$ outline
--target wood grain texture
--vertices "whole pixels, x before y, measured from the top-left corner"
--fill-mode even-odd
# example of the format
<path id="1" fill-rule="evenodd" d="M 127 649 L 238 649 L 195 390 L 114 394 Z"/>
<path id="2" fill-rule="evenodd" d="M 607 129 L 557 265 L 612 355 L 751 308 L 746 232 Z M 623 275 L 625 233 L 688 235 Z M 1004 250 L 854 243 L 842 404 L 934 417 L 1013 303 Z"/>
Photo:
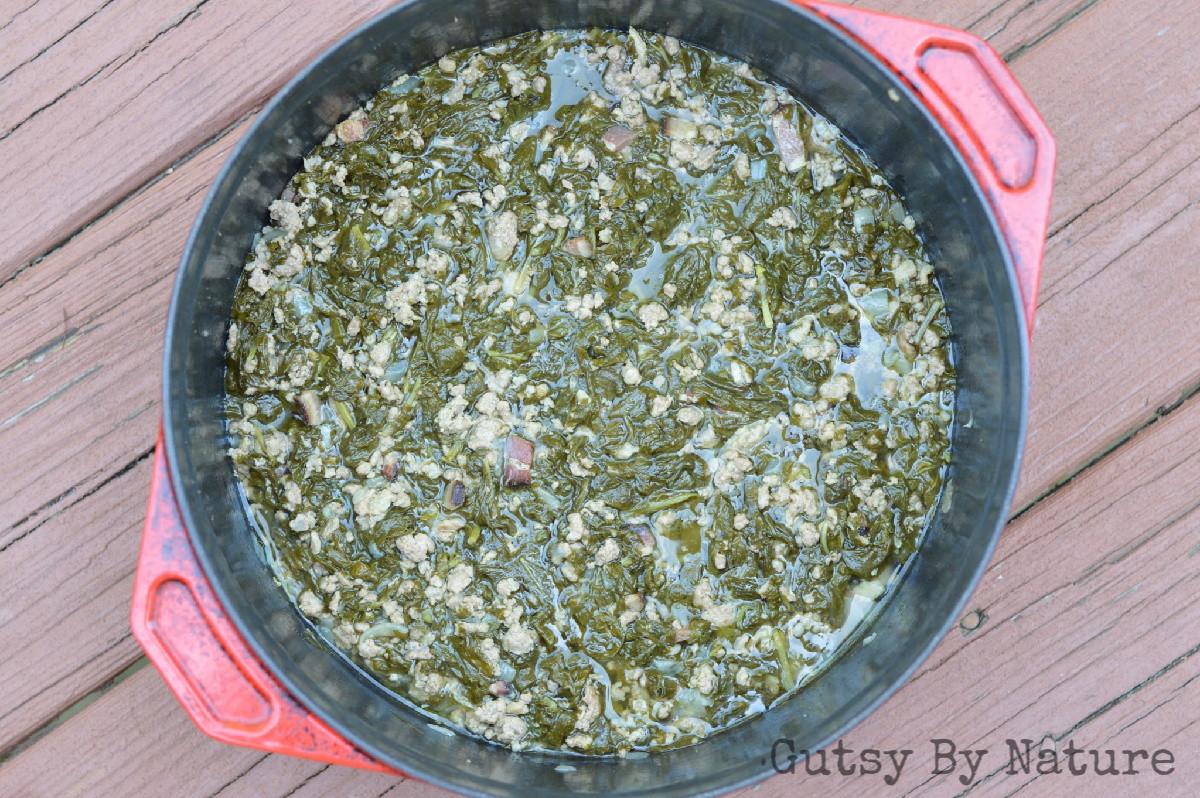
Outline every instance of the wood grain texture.
<path id="1" fill-rule="evenodd" d="M 48 511 L 101 483 L 152 446 L 159 422 L 161 344 L 169 300 L 182 248 L 199 206 L 229 148 L 245 129 L 241 126 L 148 189 L 129 200 L 32 269 L 0 287 L 0 328 L 9 331 L 0 342 L 0 448 L 9 455 L 0 464 L 0 546 L 28 533 Z"/>
<path id="2" fill-rule="evenodd" d="M 215 795 L 264 757 L 264 753 L 223 745 L 204 736 L 194 727 L 154 669 L 147 667 L 113 690 L 34 745 L 0 767 L 0 794 L 25 798 L 58 798 L 62 796 L 96 796 Z"/>
<path id="3" fill-rule="evenodd" d="M 6 750 L 141 656 L 141 651 L 129 632 L 128 606 L 141 534 L 151 462 L 148 457 L 43 520 L 34 534 L 21 537 L 0 548 L 0 573 L 5 574 L 4 599 L 0 604 L 0 651 L 4 651 L 0 682 L 0 751 Z"/>
<path id="4" fill-rule="evenodd" d="M 1013 59 L 1097 3 L 1098 0 L 993 0 L 987 2 L 948 3 L 944 0 L 865 0 L 851 5 L 933 22 L 969 31 L 985 39 L 1006 59 Z"/>
<path id="5" fill-rule="evenodd" d="M 60 46 L 72 39 L 101 41 L 108 35 L 125 42 L 124 51 L 113 58 L 114 46 L 97 47 L 83 73 L 102 61 L 105 65 L 85 79 L 57 84 L 54 98 L 40 92 L 50 77 L 36 77 L 32 70 L 42 58 L 31 62 L 5 102 L 15 108 L 37 108 L 34 114 L 5 120 L 0 138 L 0 185 L 22 184 L 23 191 L 0 193 L 0 237 L 8 244 L 0 255 L 0 282 L 187 153 L 262 104 L 294 74 L 337 39 L 393 3 L 377 0 L 338 4 L 336 13 L 318 0 L 300 0 L 287 4 L 245 3 L 234 0 L 199 0 L 184 10 L 168 1 L 140 5 L 134 10 L 137 32 L 124 36 L 113 28 L 119 12 L 115 4 L 79 26 Z"/>
<path id="6" fill-rule="evenodd" d="M 50 734 L 0 767 L 0 795 L 27 798 L 59 798 L 63 796 L 150 796 L 169 795 L 173 798 L 268 798 L 334 796 L 341 798 L 376 798 L 403 781 L 394 777 L 342 768 L 231 746 L 211 740 L 197 730 L 153 668 L 147 668 L 112 690 Z M 51 770 L 46 767 L 48 760 L 57 763 Z"/>
<path id="7" fill-rule="evenodd" d="M 1015 72 L 1058 137 L 1061 154 L 1034 341 L 1031 409 L 1027 455 L 1016 506 L 1022 506 L 1084 465 L 1200 385 L 1200 319 L 1188 299 L 1200 293 L 1200 271 L 1189 266 L 1200 229 L 1198 163 L 1200 148 L 1200 50 L 1193 45 L 1200 36 L 1200 19 L 1191 0 L 1164 0 L 1139 6 L 1139 14 L 1129 19 L 1124 4 L 1108 0 L 1088 10 L 1014 65 Z M 1117 112 L 1107 98 L 1122 98 Z"/>
<path id="8" fill-rule="evenodd" d="M 39 54 L 48 50 L 76 29 L 101 9 L 107 0 L 92 0 L 88 2 L 72 2 L 68 0 L 6 0 L 0 7 L 0 80 L 4 79 L 21 67 L 35 60 Z"/>
<path id="9" fill-rule="evenodd" d="M 192 5 L 131 6 L 124 1 L 13 0 L 0 8 L 0 178 L 22 190 L 0 193 L 0 229 L 14 245 L 0 251 L 0 480 L 0 573 L 19 574 L 28 596 L 0 588 L 0 644 L 17 653 L 0 658 L 0 751 L 115 675 L 137 654 L 125 624 L 132 556 L 146 495 L 145 456 L 157 425 L 162 327 L 175 266 L 203 195 L 243 125 L 194 152 L 170 174 L 162 170 L 262 103 L 286 78 L 351 25 L 327 25 L 312 3 L 242 7 L 218 0 Z M 957 3 L 916 0 L 873 0 L 865 5 L 972 29 L 1001 50 L 1059 138 L 1060 164 L 1035 342 L 1029 447 L 1016 507 L 1026 507 L 1200 386 L 1194 258 L 1200 129 L 1200 20 L 1185 0 L 1141 4 L 1136 15 L 1116 0 L 1015 0 Z M 1197 619 L 1186 606 L 1197 590 L 1185 569 L 1200 562 L 1196 541 L 1196 427 L 1193 401 L 1153 424 L 1025 514 L 1009 529 L 975 600 L 990 620 L 969 637 L 954 632 L 903 691 L 853 733 L 847 744 L 896 744 L 927 752 L 930 735 L 1000 747 L 1005 736 L 1073 733 L 1081 745 L 1162 746 L 1200 754 L 1195 723 Z M 201 737 L 150 669 L 139 672 L 10 762 L 0 765 L 0 795 L 158 795 L 165 783 L 196 795 L 424 795 L 434 792 L 413 782 L 380 785 L 378 776 L 220 746 Z M 995 775 L 971 793 L 1094 794 L 1094 785 Z M 955 781 L 906 778 L 896 791 L 879 791 L 865 779 L 846 780 L 871 795 L 954 795 L 967 789 Z M 761 787 L 780 795 L 829 788 L 832 782 L 782 776 Z M 1138 778 L 1139 795 L 1179 795 L 1183 778 L 1158 784 Z M 16 269 L 87 222 L 90 226 L 13 278 Z M 41 106 L 65 90 L 62 97 L 8 130 L 7 114 Z M 346 7 L 351 21 L 371 15 L 381 4 Z M 908 770 L 930 770 L 928 757 Z"/>
<path id="10" fill-rule="evenodd" d="M 10 574 L 0 592 L 0 659 L 0 753 L 30 734 L 141 655 L 128 627 L 128 609 L 147 496 L 149 461 L 160 417 L 160 353 L 168 301 L 179 253 L 198 206 L 241 127 L 121 207 L 38 265 L 0 288 L 0 328 L 14 332 L 0 340 L 0 452 L 0 573 Z"/>
<path id="11" fill-rule="evenodd" d="M 195 4 L 188 0 L 169 0 L 155 5 L 153 13 L 136 0 L 106 0 L 81 3 L 64 0 L 49 0 L 37 4 L 0 32 L 0 90 L 5 93 L 7 102 L 0 108 L 0 142 L 18 125 L 47 109 L 76 87 L 98 79 L 190 13 L 195 13 Z"/>

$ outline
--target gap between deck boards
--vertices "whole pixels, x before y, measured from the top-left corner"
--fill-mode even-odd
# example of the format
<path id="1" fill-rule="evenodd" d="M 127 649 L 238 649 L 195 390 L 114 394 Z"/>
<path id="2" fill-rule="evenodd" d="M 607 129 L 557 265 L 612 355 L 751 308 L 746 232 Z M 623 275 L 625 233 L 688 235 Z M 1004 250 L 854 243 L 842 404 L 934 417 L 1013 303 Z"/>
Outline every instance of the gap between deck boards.
<path id="1" fill-rule="evenodd" d="M 1180 409 L 1190 400 L 1200 394 L 1200 383 L 1196 383 L 1187 389 L 1176 402 L 1166 406 L 1159 407 L 1152 416 L 1102 450 L 1094 457 L 1018 508 L 1011 509 L 1008 523 L 1012 523 L 1042 502 L 1069 485 L 1073 481 L 1130 442 L 1140 433 Z"/>
<path id="2" fill-rule="evenodd" d="M 0 768 L 6 762 L 28 748 L 93 703 L 110 690 L 125 681 L 150 663 L 149 659 L 143 655 L 124 668 L 108 681 L 91 691 L 51 718 L 24 738 L 17 741 L 6 749 L 0 752 Z"/>
<path id="3" fill-rule="evenodd" d="M 19 268 L 7 277 L 0 281 L 0 292 L 8 285 L 84 234 L 118 210 L 131 200 L 145 193 L 166 178 L 258 114 L 261 110 L 261 106 L 257 106 L 203 142 L 185 153 L 168 167 L 127 193 L 74 230 L 56 241 L 41 254 Z M 6 369 L 1 377 L 12 369 Z"/>

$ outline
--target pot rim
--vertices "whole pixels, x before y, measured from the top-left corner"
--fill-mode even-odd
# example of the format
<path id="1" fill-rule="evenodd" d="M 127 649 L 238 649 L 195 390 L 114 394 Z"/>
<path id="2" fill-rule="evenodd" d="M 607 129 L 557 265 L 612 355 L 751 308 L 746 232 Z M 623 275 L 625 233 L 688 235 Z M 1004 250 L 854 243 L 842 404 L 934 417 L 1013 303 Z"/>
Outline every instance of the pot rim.
<path id="1" fill-rule="evenodd" d="M 988 234 L 998 241 L 1018 326 L 1017 345 L 1021 376 L 1019 413 L 1015 421 L 1017 440 L 1007 486 L 996 493 L 1002 498 L 997 524 L 963 591 L 933 637 L 920 648 L 896 679 L 818 747 L 824 748 L 855 727 L 906 684 L 953 627 L 972 596 L 988 566 L 1008 518 L 1024 454 L 1028 419 L 1030 366 L 1029 337 L 1012 251 L 1013 242 L 1005 235 L 975 169 L 921 96 L 885 61 L 870 48 L 808 5 L 808 0 L 758 0 L 803 16 L 875 67 L 926 120 L 968 180 L 989 224 Z M 231 151 L 200 208 L 182 254 L 167 317 L 163 364 L 163 423 L 168 473 L 172 487 L 184 484 L 180 470 L 180 448 L 189 445 L 180 440 L 179 429 L 187 420 L 172 413 L 172 355 L 186 272 L 202 265 L 192 261 L 204 221 L 215 212 L 219 193 L 261 128 L 265 128 L 273 112 L 293 94 L 305 91 L 305 84 L 326 64 L 336 62 L 355 39 L 421 0 L 404 0 L 353 29 L 299 71 L 265 105 Z M 376 746 L 372 739 L 355 733 L 337 717 L 312 704 L 286 669 L 278 668 L 262 642 L 250 630 L 240 613 L 230 612 L 230 586 L 214 578 L 213 556 L 197 537 L 195 517 L 185 491 L 173 489 L 181 519 L 203 573 L 216 598 L 255 657 L 300 705 L 349 742 L 379 761 L 402 771 L 403 775 L 462 794 L 486 798 L 492 794 L 435 774 L 416 761 L 399 762 Z M 759 783 L 777 772 L 764 760 L 761 768 L 734 782 L 696 791 L 687 789 L 688 783 L 665 785 L 656 795 L 716 796 Z M 854 636 L 863 634 L 864 625 L 842 644 L 841 651 L 821 668 L 833 667 Z M 566 764 L 583 756 L 566 752 L 537 752 L 550 756 L 561 756 Z M 909 557 L 898 576 L 902 579 L 916 559 Z M 362 668 L 339 652 L 354 668 Z M 803 102 L 800 91 L 793 93 Z"/>

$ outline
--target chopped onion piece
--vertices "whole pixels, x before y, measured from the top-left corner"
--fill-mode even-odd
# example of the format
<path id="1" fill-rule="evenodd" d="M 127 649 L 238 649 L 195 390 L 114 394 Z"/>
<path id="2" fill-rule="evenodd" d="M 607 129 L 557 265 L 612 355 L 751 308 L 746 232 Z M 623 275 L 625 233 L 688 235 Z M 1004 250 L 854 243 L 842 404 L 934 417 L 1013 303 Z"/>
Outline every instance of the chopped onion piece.
<path id="1" fill-rule="evenodd" d="M 697 126 L 694 122 L 674 117 L 668 116 L 663 119 L 662 126 L 662 133 L 669 138 L 676 139 L 688 139 L 695 138 L 697 134 Z"/>
<path id="2" fill-rule="evenodd" d="M 913 366 L 901 350 L 894 348 L 890 348 L 883 353 L 882 362 L 884 366 L 902 376 L 907 375 Z"/>
<path id="3" fill-rule="evenodd" d="M 857 299 L 858 306 L 870 322 L 879 317 L 888 315 L 890 293 L 887 289 L 879 288 L 867 293 Z"/>
<path id="4" fill-rule="evenodd" d="M 505 452 L 505 463 L 503 475 L 503 484 L 507 487 L 518 487 L 530 484 L 531 478 L 531 468 L 534 457 L 534 444 L 520 436 L 510 435 L 506 441 Z"/>
<path id="5" fill-rule="evenodd" d="M 363 632 L 359 639 L 359 643 L 373 638 L 398 635 L 405 635 L 408 631 L 408 627 L 402 624 L 398 624 L 389 622 L 382 622 L 373 625 Z"/>
<path id="6" fill-rule="evenodd" d="M 886 591 L 885 585 L 878 581 L 863 581 L 853 586 L 852 591 L 857 595 L 870 600 L 875 600 L 882 596 Z"/>
<path id="7" fill-rule="evenodd" d="M 456 480 L 446 488 L 443 504 L 447 509 L 456 510 L 463 505 L 465 501 L 465 488 L 464 483 L 460 480 Z"/>
<path id="8" fill-rule="evenodd" d="M 656 546 L 656 539 L 650 527 L 646 524 L 638 524 L 626 527 L 637 534 L 644 547 L 653 548 Z"/>

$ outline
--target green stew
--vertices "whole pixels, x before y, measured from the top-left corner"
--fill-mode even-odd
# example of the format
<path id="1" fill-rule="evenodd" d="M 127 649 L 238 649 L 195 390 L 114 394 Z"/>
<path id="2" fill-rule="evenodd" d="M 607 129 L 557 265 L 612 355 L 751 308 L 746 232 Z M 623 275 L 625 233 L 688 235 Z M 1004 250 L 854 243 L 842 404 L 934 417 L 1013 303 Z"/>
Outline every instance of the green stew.
<path id="1" fill-rule="evenodd" d="M 314 149 L 270 210 L 272 222 L 257 238 L 235 298 L 228 342 L 227 401 L 232 459 L 279 581 L 324 636 L 406 700 L 463 730 L 512 747 L 609 754 L 689 744 L 773 705 L 801 687 L 836 651 L 914 550 L 936 507 L 949 454 L 954 385 L 944 301 L 904 203 L 869 160 L 830 123 L 746 65 L 661 35 L 631 31 L 535 32 L 451 55 L 386 87 Z"/>

